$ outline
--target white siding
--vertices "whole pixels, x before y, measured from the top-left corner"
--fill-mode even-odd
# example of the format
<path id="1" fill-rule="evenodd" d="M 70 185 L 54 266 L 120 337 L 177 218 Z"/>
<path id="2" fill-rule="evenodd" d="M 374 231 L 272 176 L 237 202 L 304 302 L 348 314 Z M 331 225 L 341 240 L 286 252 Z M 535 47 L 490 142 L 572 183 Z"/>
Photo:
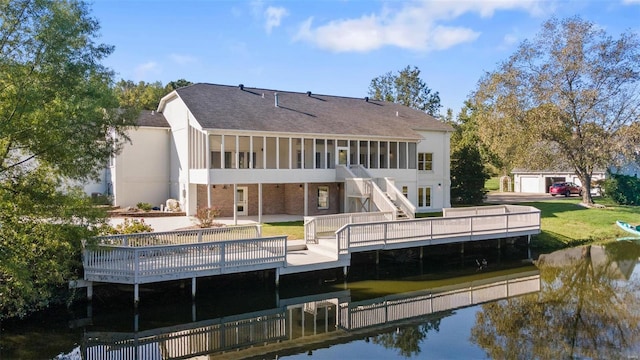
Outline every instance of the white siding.
<path id="1" fill-rule="evenodd" d="M 450 133 L 421 131 L 420 134 L 425 138 L 417 144 L 417 153 L 432 153 L 432 171 L 417 171 L 416 176 L 417 181 L 413 188 L 409 188 L 409 198 L 417 207 L 417 188 L 431 188 L 431 207 L 418 208 L 417 211 L 421 212 L 430 211 L 437 211 L 450 206 Z M 401 185 L 403 182 L 410 181 L 409 179 L 396 178 L 396 183 Z"/>
<path id="2" fill-rule="evenodd" d="M 114 205 L 123 207 L 134 206 L 140 202 L 146 202 L 158 206 L 164 204 L 169 195 L 169 164 L 166 159 L 169 154 L 169 134 L 167 129 L 159 128 L 142 127 L 130 130 L 128 134 L 131 140 L 131 144 L 127 144 L 116 158 L 111 170 L 114 183 Z"/>

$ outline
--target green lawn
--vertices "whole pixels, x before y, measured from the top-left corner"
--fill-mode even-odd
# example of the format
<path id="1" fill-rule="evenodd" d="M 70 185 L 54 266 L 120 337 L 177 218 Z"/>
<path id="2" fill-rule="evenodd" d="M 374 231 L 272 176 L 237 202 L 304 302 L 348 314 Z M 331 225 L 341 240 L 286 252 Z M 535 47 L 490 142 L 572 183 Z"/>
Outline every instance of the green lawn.
<path id="1" fill-rule="evenodd" d="M 500 177 L 490 177 L 485 183 L 485 189 L 489 191 L 497 191 L 500 189 L 499 178 Z"/>
<path id="2" fill-rule="evenodd" d="M 541 210 L 541 219 L 542 233 L 532 239 L 532 246 L 542 251 L 551 250 L 588 243 L 612 241 L 619 237 L 625 237 L 629 235 L 615 225 L 615 220 L 621 220 L 635 225 L 640 223 L 640 207 L 626 206 L 620 206 L 601 200 L 597 202 L 607 206 L 603 209 L 593 208 L 589 209 L 579 206 L 580 199 L 576 198 L 575 200 L 564 199 L 560 200 L 551 200 L 521 204 L 533 206 Z M 292 222 L 268 223 L 263 225 L 262 230 L 263 236 L 288 235 L 288 239 L 304 239 L 304 228 L 302 220 Z M 442 216 L 442 213 L 423 213 L 416 214 L 416 218 Z"/>
<path id="3" fill-rule="evenodd" d="M 625 237 L 629 235 L 615 225 L 615 220 L 620 220 L 635 224 L 640 223 L 640 207 L 626 206 L 621 206 L 603 201 L 597 203 L 605 204 L 607 208 L 592 208 L 588 209 L 578 205 L 581 200 L 565 200 L 552 200 L 522 204 L 533 206 L 541 210 L 541 223 L 542 233 L 534 238 L 532 242 L 532 246 L 545 250 L 550 250 L 587 243 L 602 242 L 614 240 L 619 237 Z"/>

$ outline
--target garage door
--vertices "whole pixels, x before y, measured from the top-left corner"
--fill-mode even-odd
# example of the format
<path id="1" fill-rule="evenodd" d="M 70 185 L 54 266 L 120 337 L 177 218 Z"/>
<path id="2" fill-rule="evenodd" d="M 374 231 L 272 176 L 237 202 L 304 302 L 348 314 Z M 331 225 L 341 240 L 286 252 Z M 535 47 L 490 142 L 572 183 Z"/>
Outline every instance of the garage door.
<path id="1" fill-rule="evenodd" d="M 522 177 L 520 181 L 520 192 L 531 193 L 536 193 L 540 192 L 539 182 L 539 178 L 535 177 Z"/>

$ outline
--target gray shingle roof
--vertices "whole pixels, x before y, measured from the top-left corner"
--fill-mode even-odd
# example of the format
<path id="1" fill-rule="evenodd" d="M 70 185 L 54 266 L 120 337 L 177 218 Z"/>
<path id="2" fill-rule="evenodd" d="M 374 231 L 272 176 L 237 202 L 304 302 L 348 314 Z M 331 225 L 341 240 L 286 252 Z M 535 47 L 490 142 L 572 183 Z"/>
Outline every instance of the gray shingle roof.
<path id="1" fill-rule="evenodd" d="M 450 126 L 422 112 L 399 104 L 354 98 L 253 88 L 199 83 L 175 90 L 204 129 L 247 130 L 255 131 L 295 133 L 393 137 L 413 139 L 422 139 L 415 130 L 452 131 Z M 279 107 L 275 106 L 275 93 L 277 93 Z"/>
<path id="2" fill-rule="evenodd" d="M 142 110 L 139 115 L 137 121 L 137 126 L 158 127 L 169 128 L 170 126 L 163 114 L 155 111 Z"/>

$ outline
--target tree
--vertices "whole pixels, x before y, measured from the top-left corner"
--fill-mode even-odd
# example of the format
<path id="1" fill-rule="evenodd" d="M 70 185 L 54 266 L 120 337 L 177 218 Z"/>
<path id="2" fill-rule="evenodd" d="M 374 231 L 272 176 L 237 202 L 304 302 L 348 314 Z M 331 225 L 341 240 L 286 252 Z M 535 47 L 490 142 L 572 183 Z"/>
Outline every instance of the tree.
<path id="1" fill-rule="evenodd" d="M 152 110 L 156 109 L 161 98 L 172 91 L 181 87 L 187 86 L 193 83 L 182 78 L 176 81 L 172 81 L 163 87 L 162 83 L 158 81 L 152 83 L 148 83 L 141 81 L 135 85 L 134 81 L 121 79 L 115 86 L 115 91 L 121 106 L 147 110 Z"/>
<path id="2" fill-rule="evenodd" d="M 640 247 L 630 242 L 612 242 L 604 248 L 593 246 L 563 250 L 540 258 L 537 264 L 541 279 L 540 292 L 482 305 L 482 311 L 476 312 L 476 323 L 471 331 L 471 340 L 485 350 L 488 357 L 500 359 L 571 359 L 578 358 L 601 359 L 619 359 L 628 357 L 640 343 L 640 294 L 637 281 L 624 281 L 620 278 L 628 268 L 630 275 L 640 253 Z M 629 269 L 625 264 L 632 264 Z"/>
<path id="3" fill-rule="evenodd" d="M 148 83 L 141 81 L 137 84 L 130 80 L 121 79 L 115 86 L 115 91 L 121 106 L 129 107 L 147 110 L 154 110 L 156 109 L 161 98 L 167 93 L 161 82 Z"/>
<path id="4" fill-rule="evenodd" d="M 437 117 L 441 106 L 439 92 L 433 92 L 420 77 L 420 70 L 416 67 L 407 66 L 396 74 L 389 72 L 373 79 L 370 84 L 369 90 L 369 94 L 374 100 L 378 100 L 399 103 L 409 107 L 423 111 L 432 116 Z"/>
<path id="5" fill-rule="evenodd" d="M 477 204 L 482 203 L 485 193 L 485 182 L 490 176 L 485 164 L 487 163 L 487 152 L 483 148 L 478 137 L 477 124 L 475 120 L 475 111 L 469 102 L 467 101 L 457 117 L 457 121 L 451 120 L 447 122 L 456 130 L 452 133 L 451 140 L 451 197 L 453 201 L 463 204 Z M 451 119 L 452 115 L 449 111 L 447 117 Z"/>
<path id="6" fill-rule="evenodd" d="M 79 276 L 80 240 L 91 235 L 104 220 L 105 213 L 95 209 L 81 190 L 73 186 L 97 175 L 107 161 L 120 147 L 119 139 L 127 139 L 125 129 L 133 123 L 136 112 L 118 108 L 118 101 L 112 90 L 112 72 L 99 63 L 113 51 L 113 47 L 94 42 L 100 24 L 89 16 L 87 5 L 78 1 L 31 0 L 0 1 L 0 318 L 24 315 L 47 306 L 56 296 L 70 278 Z"/>
<path id="7" fill-rule="evenodd" d="M 165 94 L 167 94 L 174 90 L 175 90 L 182 87 L 188 86 L 193 84 L 192 82 L 184 79 L 180 79 L 178 80 L 169 82 L 165 87 Z"/>
<path id="8" fill-rule="evenodd" d="M 545 22 L 539 35 L 532 41 L 524 41 L 515 53 L 495 71 L 485 75 L 480 81 L 474 96 L 475 105 L 481 114 L 478 118 L 480 139 L 510 168 L 517 166 L 549 168 L 554 164 L 564 163 L 573 168 L 585 188 L 582 202 L 593 204 L 590 192 L 592 172 L 612 165 L 620 154 L 630 154 L 639 138 L 640 128 L 637 124 L 640 104 L 637 88 L 640 82 L 640 46 L 636 35 L 628 32 L 615 39 L 605 33 L 603 29 L 594 24 L 576 17 L 560 21 L 555 19 Z"/>

